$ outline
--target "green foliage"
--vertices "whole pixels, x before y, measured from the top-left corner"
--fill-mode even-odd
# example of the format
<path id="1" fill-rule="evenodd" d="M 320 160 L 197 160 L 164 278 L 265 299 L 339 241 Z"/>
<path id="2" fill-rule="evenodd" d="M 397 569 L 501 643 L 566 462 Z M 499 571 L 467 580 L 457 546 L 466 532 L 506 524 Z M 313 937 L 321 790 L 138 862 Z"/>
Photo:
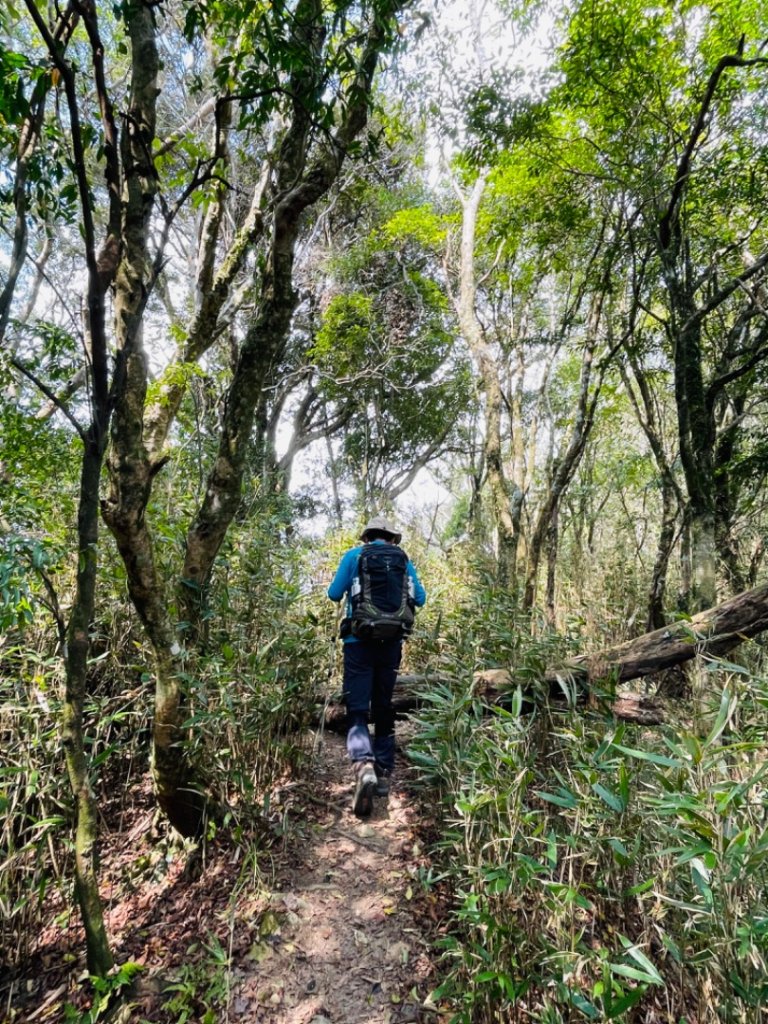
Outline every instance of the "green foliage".
<path id="1" fill-rule="evenodd" d="M 496 69 L 489 80 L 478 84 L 468 92 L 466 103 L 466 119 L 469 135 L 464 157 L 472 164 L 478 167 L 495 163 L 517 147 L 521 150 L 533 139 L 539 137 L 548 124 L 549 114 L 546 105 L 542 101 L 520 93 L 523 76 L 522 70 Z"/>
<path id="2" fill-rule="evenodd" d="M 10 49 L 0 40 L 0 139 L 3 145 L 10 143 L 28 109 L 28 104 L 24 90 L 24 81 L 32 66 L 28 58 L 25 54 Z"/>
<path id="3" fill-rule="evenodd" d="M 308 759 L 307 724 L 330 671 L 329 626 L 316 616 L 314 596 L 306 591 L 307 553 L 275 540 L 283 521 L 264 517 L 238 526 L 221 555 L 207 613 L 208 650 L 186 665 L 187 705 L 190 753 L 200 753 L 212 786 L 238 809 L 226 827 L 244 847 L 270 817 L 270 790 L 288 771 L 300 771 Z M 0 944 L 25 958 L 55 895 L 66 905 L 69 899 L 71 800 L 61 755 L 58 723 L 61 713 L 62 662 L 55 651 L 56 640 L 44 610 L 32 603 L 32 617 L 17 643 L 7 631 L 0 646 L 0 739 L 4 753 L 0 770 L 0 843 L 6 853 L 0 866 Z M 151 730 L 151 656 L 125 607 L 124 578 L 113 564 L 103 566 L 103 599 L 92 627 L 92 649 L 84 723 L 90 757 L 90 778 L 108 818 L 133 792 L 123 784 L 126 776 L 142 778 L 148 771 L 148 741 Z"/>
<path id="4" fill-rule="evenodd" d="M 5 404 L 0 406 L 0 431 L 2 438 L 0 449 L 0 632 L 30 624 L 35 608 L 51 599 L 45 585 L 56 579 L 68 542 L 66 515 L 73 503 L 70 455 L 77 442 L 64 431 L 54 430 L 27 418 L 20 409 Z"/>
<path id="5" fill-rule="evenodd" d="M 186 5 L 184 30 L 188 41 L 195 44 L 204 35 L 211 41 L 218 57 L 213 73 L 214 82 L 221 93 L 234 92 L 241 98 L 239 128 L 261 130 L 277 110 L 284 108 L 288 94 L 286 83 L 301 91 L 301 100 L 319 130 L 326 131 L 333 128 L 341 112 L 343 98 L 340 90 L 324 88 L 330 80 L 349 84 L 358 70 L 361 34 L 368 18 L 376 23 L 382 37 L 382 49 L 386 51 L 397 39 L 396 6 L 386 0 L 373 0 L 352 12 L 347 4 L 325 6 L 322 20 L 315 24 L 309 7 L 296 11 L 293 6 L 284 2 L 261 2 L 253 4 L 224 4 L 211 0 L 196 0 Z M 359 96 L 347 94 L 347 99 L 359 100 Z"/>
<path id="6" fill-rule="evenodd" d="M 58 731 L 54 717 L 61 705 L 57 696 L 57 660 L 49 655 L 8 644 L 0 648 L 0 738 L 4 753 L 0 769 L 1 844 L 5 854 L 0 870 L 0 935 L 4 950 L 16 950 L 23 959 L 34 935 L 50 891 L 60 887 L 63 852 L 60 845 L 53 864 L 49 858 L 55 842 L 61 844 L 69 819 L 61 784 L 63 768 L 60 756 Z"/>
<path id="7" fill-rule="evenodd" d="M 765 16 L 751 2 L 699 6 L 696 11 L 670 3 L 649 7 L 635 3 L 621 6 L 609 2 L 579 6 L 570 20 L 560 63 L 565 77 L 556 99 L 581 116 L 572 131 L 583 136 L 585 116 L 596 161 L 593 172 L 622 187 L 631 187 L 636 201 L 650 219 L 660 217 L 677 166 L 678 140 L 687 137 L 695 124 L 706 83 L 719 60 L 742 44 L 745 56 L 756 56 L 765 35 Z M 718 237 L 734 228 L 720 221 L 718 210 L 724 203 L 739 220 L 749 211 L 738 199 L 747 188 L 754 196 L 764 188 L 764 177 L 754 144 L 754 129 L 765 123 L 765 103 L 760 85 L 765 69 L 750 68 L 730 71 L 721 82 L 708 132 L 694 154 L 695 170 L 687 184 L 691 212 L 696 218 L 696 235 Z"/>
<path id="8" fill-rule="evenodd" d="M 172 362 L 157 379 L 152 381 L 147 389 L 146 404 L 150 406 L 156 403 L 167 406 L 169 393 L 172 388 L 186 388 L 194 378 L 204 378 L 204 372 L 197 363 Z"/>
<path id="9" fill-rule="evenodd" d="M 132 962 L 125 962 L 106 977 L 91 977 L 94 995 L 91 1008 L 81 1014 L 70 1004 L 65 1005 L 65 1024 L 92 1024 L 109 1019 L 114 1012 L 116 1004 L 124 990 L 132 984 L 137 976 L 143 969 L 142 965 Z"/>
<path id="10" fill-rule="evenodd" d="M 376 195 L 371 228 L 333 265 L 343 279 L 341 288 L 328 304 L 308 355 L 320 372 L 318 388 L 325 399 L 351 411 L 343 442 L 343 455 L 351 476 L 386 491 L 386 483 L 415 463 L 430 446 L 442 447 L 459 427 L 473 400 L 471 374 L 467 360 L 456 351 L 451 313 L 442 285 L 436 280 L 434 250 L 443 243 L 445 228 L 442 218 L 428 205 L 402 207 L 392 204 L 396 194 Z"/>
<path id="11" fill-rule="evenodd" d="M 163 1009 L 170 1014 L 174 1024 L 186 1024 L 191 1021 L 198 1021 L 202 1024 L 218 1024 L 220 1010 L 224 1007 L 229 990 L 228 971 L 230 966 L 228 953 L 214 934 L 209 934 L 207 941 L 201 944 L 195 943 L 186 951 L 190 961 L 182 966 L 177 980 L 173 981 L 165 987 L 165 993 L 172 993 L 163 1004 Z"/>
<path id="12" fill-rule="evenodd" d="M 39 320 L 31 322 L 14 324 L 14 328 L 22 342 L 22 351 L 26 351 L 27 345 L 33 347 L 34 355 L 30 354 L 28 365 L 38 373 L 51 387 L 70 378 L 79 367 L 82 355 L 81 346 L 82 342 L 69 331 L 54 321 Z"/>
<path id="13" fill-rule="evenodd" d="M 411 664 L 447 680 L 429 691 L 411 756 L 442 814 L 435 873 L 424 875 L 424 888 L 451 886 L 440 995 L 454 1003 L 457 1022 L 502 1021 L 519 1012 L 539 1021 L 704 1017 L 691 993 L 717 991 L 723 1021 L 756 1019 L 768 996 L 768 860 L 762 768 L 768 689 L 763 670 L 713 662 L 708 678 L 718 697 L 701 722 L 684 720 L 655 734 L 620 726 L 593 708 L 554 713 L 536 687 L 543 668 L 571 654 L 577 636 L 615 640 L 636 628 L 644 598 L 659 479 L 647 452 L 625 426 L 631 411 L 617 380 L 606 379 L 592 443 L 561 516 L 561 637 L 520 615 L 515 600 L 495 582 L 490 549 L 468 566 L 466 538 L 447 554 L 412 551 L 431 593 L 408 653 Z M 660 407 L 669 385 L 668 290 L 647 251 L 714 64 L 746 34 L 744 54 L 753 57 L 766 33 L 764 4 L 642 4 L 600 0 L 573 7 L 555 73 L 528 97 L 515 69 L 473 80 L 465 91 L 466 123 L 453 125 L 457 172 L 465 184 L 490 163 L 477 234 L 478 311 L 509 383 L 515 326 L 522 325 L 527 367 L 522 432 L 541 412 L 532 386 L 557 331 L 568 338 L 550 378 L 538 460 L 530 469 L 523 522 L 533 514 L 547 446 L 570 428 L 576 402 L 587 306 L 573 297 L 601 279 L 606 238 L 613 275 L 600 328 L 611 345 L 624 330 L 631 288 L 643 290 L 636 340 Z M 440 444 L 465 450 L 462 429 L 476 401 L 475 374 L 457 344 L 443 261 L 457 241 L 458 210 L 442 207 L 411 174 L 423 155 L 406 149 L 417 134 L 402 109 L 387 109 L 370 134 L 394 149 L 343 186 L 324 215 L 333 239 L 319 324 L 297 325 L 295 337 L 327 409 L 351 412 L 342 448 L 350 479 L 388 481 Z M 75 581 L 63 557 L 70 547 L 80 440 L 68 426 L 38 422 L 28 383 L 4 375 L 15 394 L 0 404 L 0 737 L 5 757 L 0 768 L 2 945 L 25 957 L 53 889 L 68 897 L 70 797 L 64 791 L 57 728 L 61 680 L 48 584 L 68 605 Z M 259 451 L 237 523 L 223 545 L 205 601 L 203 643 L 183 664 L 188 751 L 234 808 L 232 835 L 242 841 L 257 816 L 270 820 L 271 790 L 281 777 L 308 764 L 308 719 L 335 672 L 330 611 L 310 591 L 315 555 L 303 541 L 285 540 L 299 516 L 289 498 L 271 504 Z M 317 61 L 299 23 L 302 4 L 200 0 L 184 5 L 188 57 L 199 93 L 238 96 L 240 118 L 231 131 L 232 175 L 219 176 L 207 137 L 194 131 L 155 147 L 167 218 L 182 242 L 188 227 L 173 202 L 203 165 L 218 173 L 195 195 L 204 206 L 224 183 L 233 195 L 226 222 L 242 223 L 243 184 L 256 176 L 272 117 L 296 107 L 309 119 L 313 141 L 324 142 L 344 112 L 339 86 L 353 80 L 369 14 L 393 43 L 392 3 L 325 4 L 323 56 Z M 686 258 L 704 299 L 766 243 L 761 217 L 768 193 L 764 67 L 727 74 L 685 183 Z M 151 661 L 127 606 L 124 567 L 106 545 L 85 719 L 93 784 L 102 794 L 125 765 L 146 772 Z M 230 379 L 229 353 L 212 351 L 206 369 L 181 363 L 152 381 L 147 400 L 163 402 L 169 387 L 187 387 L 172 458 L 149 507 L 161 576 L 171 579 L 218 439 L 220 384 Z M 82 361 L 83 344 L 63 311 L 67 291 L 57 280 L 78 234 L 61 231 L 45 291 L 60 287 L 55 316 L 13 325 L 15 353 L 50 385 L 63 383 Z M 75 225 L 78 196 L 54 90 L 27 174 L 28 205 L 41 239 L 54 221 Z M 54 88 L 49 66 L 4 38 L 0 45 L 0 142 L 8 170 L 0 176 L 0 201 L 10 202 L 14 149 L 32 98 Z M 230 956 L 213 935 L 181 970 L 164 1008 L 177 1021 L 215 1021 L 223 1008 Z M 758 505 L 768 462 L 760 407 L 745 400 L 741 434 L 731 468 L 746 502 Z M 95 218 L 103 220 L 103 133 L 89 95 L 79 94 Z M 738 344 L 739 290 L 701 339 L 713 369 Z M 472 687 L 474 668 L 510 665 L 515 682 L 506 705 L 488 710 Z M 121 27 L 102 11 L 118 108 L 124 109 Z M 130 978 L 126 966 L 96 987 L 93 1021 Z M 183 344 L 185 328 L 152 296 L 159 334 Z M 461 498 L 441 536 L 463 539 L 470 502 Z M 766 374 L 758 364 L 742 380 L 758 396 Z M 232 313 L 231 336 L 248 328 L 248 305 Z M 82 31 L 73 38 L 73 60 L 85 68 Z M 164 94 L 160 123 L 177 97 Z M 258 282 L 263 255 L 247 266 Z"/>
<path id="14" fill-rule="evenodd" d="M 44 572 L 47 567 L 48 553 L 43 543 L 26 537 L 11 534 L 0 536 L 0 630 L 6 632 L 15 627 L 21 629 L 33 620 L 33 610 L 34 598 L 29 577 L 36 572 Z"/>
<path id="15" fill-rule="evenodd" d="M 533 640 L 510 606 L 496 616 L 487 612 L 504 604 L 488 592 L 470 617 L 464 608 L 457 625 L 445 624 L 442 673 L 452 663 L 456 684 L 431 688 L 409 756 L 432 794 L 439 794 L 443 816 L 431 875 L 422 877 L 427 891 L 435 884 L 450 908 L 443 948 L 443 979 L 431 998 L 451 1004 L 455 1024 L 499 1021 L 524 1011 L 532 1020 L 626 1020 L 647 1018 L 661 998 L 675 1020 L 698 1016 L 697 993 L 718 992 L 718 1021 L 747 1020 L 766 998 L 768 832 L 761 795 L 765 770 L 760 758 L 768 706 L 768 683 L 762 673 L 714 660 L 707 666 L 706 685 L 716 692 L 697 729 L 668 727 L 653 735 L 585 710 L 554 713 L 540 702 L 532 713 L 526 699 L 542 664 L 559 657 L 556 638 Z M 517 682 L 506 708 L 487 708 L 471 689 L 471 650 L 494 649 L 499 663 L 511 665 Z"/>
<path id="16" fill-rule="evenodd" d="M 444 243 L 446 235 L 444 219 L 437 215 L 433 208 L 427 204 L 421 206 L 399 210 L 383 225 L 382 234 L 384 239 L 389 245 L 411 239 L 426 249 L 434 249 L 439 250 Z"/>
<path id="17" fill-rule="evenodd" d="M 41 59 L 38 54 L 11 49 L 0 39 L 0 152 L 4 153 L 8 168 L 13 168 L 18 154 L 19 135 L 26 118 L 44 101 L 52 86 L 52 74 L 49 62 Z M 71 176 L 70 157 L 62 137 L 60 126 L 54 117 L 43 120 L 41 128 L 44 144 L 26 152 L 25 192 L 28 204 L 44 224 L 59 219 L 73 224 L 77 202 L 77 187 Z M 13 176 L 6 172 L 0 178 L 0 204 L 13 204 Z M 83 130 L 86 135 L 92 129 L 88 126 Z M 21 45 L 22 33 L 16 43 Z"/>
<path id="18" fill-rule="evenodd" d="M 364 362 L 373 328 L 373 299 L 357 292 L 335 296 L 329 305 L 308 356 L 315 361 L 320 369 L 340 377 L 353 374 Z"/>
<path id="19" fill-rule="evenodd" d="M 306 569 L 303 550 L 276 541 L 282 524 L 279 512 L 268 518 L 263 508 L 261 517 L 232 529 L 218 563 L 205 615 L 207 636 L 206 653 L 191 658 L 185 674 L 187 690 L 187 726 L 190 730 L 189 749 L 196 763 L 205 764 L 215 788 L 245 809 L 246 820 L 255 808 L 268 808 L 270 789 L 283 772 L 301 767 L 306 757 L 306 728 L 313 709 L 315 692 L 328 662 L 327 639 L 319 629 L 312 602 L 303 585 Z"/>

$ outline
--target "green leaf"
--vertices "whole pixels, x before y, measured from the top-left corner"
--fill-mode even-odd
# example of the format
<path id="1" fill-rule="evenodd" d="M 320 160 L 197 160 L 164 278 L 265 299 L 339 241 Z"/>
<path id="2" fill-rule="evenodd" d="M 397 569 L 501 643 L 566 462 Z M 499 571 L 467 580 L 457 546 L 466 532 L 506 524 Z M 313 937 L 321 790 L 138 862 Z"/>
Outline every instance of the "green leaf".
<path id="1" fill-rule="evenodd" d="M 628 953 L 640 966 L 644 970 L 655 979 L 655 983 L 661 985 L 666 984 L 656 968 L 648 958 L 636 945 L 631 943 L 625 936 L 620 936 L 620 940 Z"/>
<path id="2" fill-rule="evenodd" d="M 730 689 L 727 685 L 722 692 L 718 714 L 710 732 L 703 744 L 705 749 L 715 743 L 722 733 L 726 726 L 731 716 L 735 703 Z"/>
<path id="3" fill-rule="evenodd" d="M 608 963 L 612 972 L 631 979 L 651 984 L 664 984 L 657 974 L 654 970 L 654 975 L 626 964 L 620 964 Z"/>
<path id="4" fill-rule="evenodd" d="M 640 895 L 654 887 L 656 880 L 655 876 L 644 881 L 632 886 L 626 890 L 628 895 L 633 896 Z"/>
<path id="5" fill-rule="evenodd" d="M 592 786 L 593 791 L 612 809 L 618 813 L 623 813 L 626 809 L 626 803 L 616 794 L 599 783 L 594 783 Z"/>
<path id="6" fill-rule="evenodd" d="M 578 800 L 573 794 L 566 790 L 560 789 L 558 794 L 554 794 L 539 790 L 534 792 L 539 798 L 545 801 L 567 809 L 575 809 L 578 805 Z"/>
<path id="7" fill-rule="evenodd" d="M 612 1020 L 623 1015 L 629 1009 L 639 1003 L 646 993 L 647 989 L 644 987 L 640 987 L 627 992 L 615 1002 L 611 1002 L 610 1006 L 607 1010 L 606 1015 L 607 1019 Z"/>
<path id="8" fill-rule="evenodd" d="M 598 1008 L 591 1002 L 578 992 L 569 989 L 568 994 L 568 998 L 572 1005 L 591 1020 L 595 1020 L 599 1018 L 600 1012 Z"/>
<path id="9" fill-rule="evenodd" d="M 645 761 L 662 766 L 679 768 L 683 765 L 680 760 L 651 752 L 639 750 L 622 746 L 623 745 L 613 744 L 615 749 L 633 758 Z"/>

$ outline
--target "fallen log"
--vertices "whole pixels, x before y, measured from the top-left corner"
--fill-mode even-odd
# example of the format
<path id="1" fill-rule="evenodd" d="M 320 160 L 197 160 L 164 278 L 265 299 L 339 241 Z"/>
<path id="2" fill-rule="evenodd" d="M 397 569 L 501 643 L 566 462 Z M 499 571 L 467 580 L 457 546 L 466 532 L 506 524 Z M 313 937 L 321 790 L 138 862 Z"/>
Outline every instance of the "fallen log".
<path id="1" fill-rule="evenodd" d="M 768 629 L 768 585 L 763 585 L 695 615 L 616 646 L 591 654 L 579 656 L 568 663 L 546 670 L 542 682 L 546 685 L 557 684 L 559 680 L 569 678 L 589 686 L 602 680 L 619 683 L 647 676 L 684 663 L 699 655 L 720 656 Z"/>
<path id="2" fill-rule="evenodd" d="M 595 696 L 599 684 L 616 685 L 682 665 L 699 655 L 718 657 L 768 629 L 768 585 L 763 585 L 695 615 L 618 645 L 590 654 L 579 656 L 566 663 L 547 668 L 538 682 L 552 700 L 565 699 L 567 688 L 572 687 L 580 698 L 594 703 L 602 698 Z M 624 693 L 606 701 L 605 707 L 619 718 L 644 724 L 658 724 L 664 720 L 664 704 L 656 698 L 636 693 Z M 515 683 L 511 673 L 504 669 L 493 669 L 476 674 L 476 685 L 483 688 L 484 699 L 497 700 L 497 694 L 508 692 Z"/>
<path id="3" fill-rule="evenodd" d="M 579 680 L 575 691 L 569 686 L 568 669 L 561 669 L 559 675 L 545 681 L 549 698 L 554 704 L 567 703 L 575 696 L 577 705 L 589 702 L 593 707 L 601 707 L 618 719 L 644 725 L 659 725 L 665 720 L 665 707 L 664 702 L 652 696 L 633 692 L 611 695 L 592 693 Z M 474 692 L 488 704 L 504 706 L 510 704 L 517 683 L 512 673 L 506 669 L 489 669 L 476 672 L 474 676 Z M 530 692 L 523 691 L 523 700 L 532 703 Z"/>
<path id="4" fill-rule="evenodd" d="M 664 720 L 664 702 L 652 696 L 636 693 L 624 693 L 606 697 L 598 692 L 598 684 L 607 683 L 611 686 L 653 674 L 685 663 L 698 655 L 721 656 L 740 644 L 768 629 L 768 585 L 763 585 L 698 614 L 621 644 L 546 669 L 537 683 L 552 701 L 564 700 L 570 687 L 580 701 L 602 706 L 619 719 L 645 725 L 661 724 Z M 473 692 L 489 705 L 509 705 L 517 683 L 509 669 L 497 668 L 476 672 L 473 678 Z M 452 679 L 428 675 L 403 675 L 398 677 L 393 704 L 398 717 L 407 714 L 421 707 L 424 690 L 437 683 L 451 684 Z M 333 731 L 343 731 L 346 727 L 346 714 L 344 706 L 335 702 L 325 710 L 325 727 Z M 322 708 L 315 721 L 322 722 Z M 531 700 L 530 692 L 524 692 L 524 699 Z"/>
<path id="5" fill-rule="evenodd" d="M 606 702 L 606 709 L 617 718 L 638 724 L 657 725 L 664 721 L 664 707 L 661 701 L 647 695 L 634 693 L 626 693 Z M 473 692 L 488 706 L 510 706 L 516 685 L 510 670 L 505 669 L 490 669 L 475 673 L 473 677 Z M 417 710 L 426 703 L 423 697 L 425 690 L 436 683 L 450 683 L 448 679 L 431 676 L 399 676 L 393 699 L 393 706 L 397 719 Z M 332 702 L 324 710 L 318 707 L 315 719 L 316 726 L 322 724 L 331 732 L 345 732 L 347 725 L 346 707 L 339 702 Z M 532 707 L 533 702 L 529 697 L 526 702 Z M 560 699 L 565 700 L 565 694 L 560 692 Z M 558 695 L 553 694 L 556 703 Z"/>

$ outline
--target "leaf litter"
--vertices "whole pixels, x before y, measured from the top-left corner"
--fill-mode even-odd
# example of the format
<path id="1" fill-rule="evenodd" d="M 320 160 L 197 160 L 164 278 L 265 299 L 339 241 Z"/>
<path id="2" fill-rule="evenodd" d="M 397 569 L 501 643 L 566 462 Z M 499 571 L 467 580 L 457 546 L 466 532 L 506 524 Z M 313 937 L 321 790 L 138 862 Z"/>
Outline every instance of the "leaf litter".
<path id="1" fill-rule="evenodd" d="M 325 733 L 309 781 L 287 782 L 271 801 L 276 827 L 270 844 L 263 843 L 257 868 L 242 865 L 243 851 L 222 834 L 204 847 L 195 877 L 189 878 L 189 852 L 169 842 L 163 824 L 156 822 L 148 783 L 114 816 L 105 808 L 102 878 L 107 923 L 117 964 L 133 961 L 143 966 L 137 991 L 120 1017 L 122 1024 L 245 1021 L 254 1024 L 436 1024 L 442 1017 L 426 997 L 437 981 L 430 946 L 436 923 L 419 898 L 417 870 L 424 861 L 419 839 L 419 813 L 402 786 L 395 785 L 387 799 L 377 799 L 370 819 L 359 821 L 350 810 L 352 777 L 342 738 Z M 60 893 L 50 899 L 49 917 L 28 964 L 0 984 L 4 1024 L 33 1024 L 63 1020 L 66 1004 L 87 1012 L 82 929 Z"/>

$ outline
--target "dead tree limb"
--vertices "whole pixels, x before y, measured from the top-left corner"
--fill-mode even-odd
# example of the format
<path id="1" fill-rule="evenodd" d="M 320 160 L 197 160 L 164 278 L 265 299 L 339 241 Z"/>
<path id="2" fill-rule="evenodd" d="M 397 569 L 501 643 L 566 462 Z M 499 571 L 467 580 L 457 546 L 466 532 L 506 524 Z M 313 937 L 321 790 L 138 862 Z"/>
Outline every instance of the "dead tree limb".
<path id="1" fill-rule="evenodd" d="M 550 685 L 567 676 L 589 686 L 606 679 L 619 683 L 646 676 L 685 663 L 698 655 L 721 656 L 740 644 L 768 629 L 768 585 L 763 585 L 695 615 L 689 620 L 677 622 L 611 648 L 577 658 L 567 664 L 547 669 L 542 682 Z"/>
<path id="2" fill-rule="evenodd" d="M 677 622 L 616 646 L 546 669 L 539 683 L 552 700 L 564 699 L 569 686 L 574 685 L 579 698 L 598 705 L 604 698 L 606 709 L 620 719 L 644 725 L 659 724 L 664 721 L 664 702 L 646 694 L 626 693 L 604 697 L 599 692 L 601 682 L 610 686 L 649 675 L 683 664 L 698 655 L 721 656 L 742 642 L 768 630 L 768 584 L 741 594 L 688 620 Z M 474 673 L 472 692 L 490 706 L 509 704 L 517 684 L 513 672 L 502 667 Z M 423 693 L 438 683 L 451 684 L 451 679 L 426 675 L 404 675 L 399 677 L 393 703 L 397 715 L 404 715 L 419 708 L 423 702 Z M 344 731 L 347 713 L 341 704 L 333 704 L 325 711 L 324 726 L 333 731 Z M 524 699 L 531 699 L 533 687 L 524 686 Z"/>

